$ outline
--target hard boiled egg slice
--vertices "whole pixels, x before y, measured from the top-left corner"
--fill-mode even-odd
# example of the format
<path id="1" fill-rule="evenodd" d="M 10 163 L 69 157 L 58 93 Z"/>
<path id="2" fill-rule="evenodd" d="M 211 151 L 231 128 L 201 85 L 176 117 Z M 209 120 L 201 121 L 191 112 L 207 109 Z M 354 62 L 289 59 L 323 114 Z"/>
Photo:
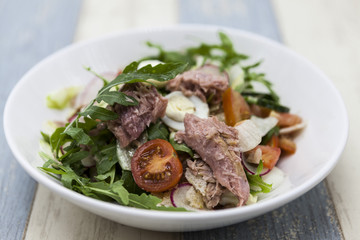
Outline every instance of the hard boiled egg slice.
<path id="1" fill-rule="evenodd" d="M 184 123 L 185 113 L 193 114 L 201 118 L 207 118 L 209 114 L 209 109 L 208 105 L 199 98 L 195 96 L 188 97 L 184 96 L 181 91 L 174 91 L 164 97 L 168 99 L 168 103 L 165 115 L 162 119 L 165 124 L 172 128 L 176 130 L 185 130 Z"/>
<path id="2" fill-rule="evenodd" d="M 144 67 L 148 65 L 151 65 L 153 67 L 159 64 L 164 64 L 163 62 L 156 60 L 145 60 L 140 62 L 137 69 L 143 68 Z M 147 81 L 152 83 L 158 88 L 160 88 L 165 87 L 166 83 L 166 81 L 161 82 L 154 79 L 148 79 Z M 147 84 L 149 83 L 145 83 L 143 84 Z"/>

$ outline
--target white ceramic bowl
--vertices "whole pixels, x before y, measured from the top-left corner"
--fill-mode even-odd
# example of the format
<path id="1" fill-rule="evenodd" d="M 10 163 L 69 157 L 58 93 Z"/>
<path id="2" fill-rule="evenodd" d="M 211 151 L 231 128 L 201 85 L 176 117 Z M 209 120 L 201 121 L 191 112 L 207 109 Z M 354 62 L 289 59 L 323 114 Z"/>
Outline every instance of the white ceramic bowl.
<path id="1" fill-rule="evenodd" d="M 94 213 L 126 225 L 147 229 L 163 231 L 187 231 L 213 228 L 243 221 L 265 213 L 286 204 L 305 193 L 326 177 L 336 164 L 346 142 L 348 131 L 348 123 L 347 114 L 341 97 L 329 79 L 309 61 L 276 42 L 248 32 L 221 27 L 197 25 L 184 25 L 175 27 L 128 31 L 75 44 L 65 48 L 46 58 L 30 70 L 18 83 L 11 93 L 6 104 L 4 115 L 4 125 L 6 137 L 13 154 L 29 175 L 55 193 L 77 205 Z M 308 123 L 306 130 L 296 139 L 298 150 L 296 154 L 280 161 L 279 167 L 289 176 L 293 187 L 277 196 L 250 206 L 216 211 L 200 212 L 169 212 L 142 210 L 96 200 L 67 189 L 35 168 L 40 165 L 38 154 L 41 127 L 45 120 L 62 118 L 60 114 L 45 107 L 45 96 L 51 91 L 68 86 L 84 84 L 92 78 L 91 74 L 84 70 L 82 66 L 90 66 L 97 72 L 113 72 L 133 61 L 156 52 L 144 45 L 147 40 L 161 44 L 167 49 L 177 50 L 196 45 L 200 42 L 215 43 L 219 41 L 217 35 L 219 29 L 229 35 L 238 51 L 249 55 L 254 62 L 260 59 L 264 59 L 261 69 L 275 85 L 275 89 L 281 97 L 282 103 L 291 107 L 292 111 L 302 116 Z"/>

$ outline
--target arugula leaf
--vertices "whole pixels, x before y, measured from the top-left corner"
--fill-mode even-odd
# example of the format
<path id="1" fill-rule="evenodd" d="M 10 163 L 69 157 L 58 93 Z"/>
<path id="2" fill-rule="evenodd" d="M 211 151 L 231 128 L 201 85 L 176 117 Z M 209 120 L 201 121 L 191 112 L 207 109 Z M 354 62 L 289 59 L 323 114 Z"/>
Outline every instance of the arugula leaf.
<path id="1" fill-rule="evenodd" d="M 161 202 L 161 199 L 151 195 L 148 195 L 144 193 L 140 195 L 130 193 L 129 196 L 129 206 L 146 209 L 156 209 L 157 207 L 156 205 Z"/>
<path id="2" fill-rule="evenodd" d="M 188 54 L 184 53 L 181 53 L 177 51 L 166 51 L 159 45 L 152 43 L 148 41 L 148 42 L 145 43 L 150 47 L 156 48 L 159 50 L 159 54 L 157 56 L 153 56 L 145 58 L 142 60 L 152 59 L 156 59 L 163 62 L 167 63 L 172 62 L 178 62 L 187 63 L 189 64 L 188 67 L 195 65 L 195 62 L 192 56 Z"/>
<path id="3" fill-rule="evenodd" d="M 91 138 L 86 134 L 82 128 L 71 127 L 71 128 L 64 129 L 66 130 L 61 134 L 66 134 L 70 136 L 75 140 L 79 143 L 77 144 L 82 144 L 86 145 L 92 142 Z"/>
<path id="4" fill-rule="evenodd" d="M 106 146 L 97 154 L 98 159 L 96 166 L 98 174 L 103 174 L 110 170 L 118 161 L 118 158 L 116 152 L 116 143 L 113 143 Z"/>
<path id="5" fill-rule="evenodd" d="M 111 190 L 117 194 L 120 198 L 124 205 L 128 205 L 129 203 L 129 194 L 128 192 L 123 185 L 123 181 L 120 180 L 111 185 Z"/>
<path id="6" fill-rule="evenodd" d="M 129 196 L 129 206 L 146 209 L 158 210 L 169 211 L 189 211 L 183 208 L 168 207 L 162 206 L 156 206 L 162 201 L 159 198 L 152 195 L 148 195 L 144 193 L 140 195 L 130 193 Z"/>
<path id="7" fill-rule="evenodd" d="M 135 61 L 131 63 L 125 67 L 122 73 L 123 74 L 132 73 L 137 71 L 138 67 L 140 62 Z"/>
<path id="8" fill-rule="evenodd" d="M 263 163 L 261 160 L 254 175 L 250 174 L 246 171 L 245 170 L 246 174 L 250 187 L 250 190 L 251 194 L 264 193 L 268 193 L 270 192 L 272 188 L 272 184 L 268 184 L 262 180 L 260 174 L 263 168 Z"/>
<path id="9" fill-rule="evenodd" d="M 174 139 L 175 135 L 175 132 L 173 132 L 170 134 L 169 141 L 172 146 L 173 146 L 176 151 L 180 151 L 188 153 L 192 158 L 194 155 L 194 154 L 191 148 L 189 148 L 186 144 L 182 143 L 181 144 L 177 143 Z"/>
<path id="10" fill-rule="evenodd" d="M 227 35 L 222 32 L 218 33 L 221 44 L 208 44 L 202 43 L 197 47 L 192 47 L 187 49 L 184 53 L 169 51 L 165 51 L 161 46 L 148 42 L 147 45 L 151 47 L 157 48 L 159 50 L 159 54 L 147 59 L 156 59 L 165 62 L 183 62 L 187 63 L 191 66 L 195 65 L 195 56 L 202 56 L 206 59 L 214 60 L 221 63 L 220 69 L 223 70 L 237 63 L 241 60 L 247 59 L 248 56 L 236 52 L 231 41 Z M 222 54 L 217 54 L 214 52 L 219 52 Z"/>
<path id="11" fill-rule="evenodd" d="M 97 77 L 101 79 L 103 82 L 103 86 L 107 85 L 109 81 L 99 74 L 94 71 L 89 67 L 84 67 L 84 69 L 92 73 Z"/>
<path id="12" fill-rule="evenodd" d="M 41 136 L 42 134 L 43 139 L 45 142 L 50 144 L 50 136 L 47 134 L 41 131 L 40 130 Z"/>
<path id="13" fill-rule="evenodd" d="M 94 120 L 98 119 L 104 121 L 113 120 L 118 118 L 118 115 L 114 112 L 104 108 L 96 106 L 91 106 L 82 112 L 80 112 L 80 115 L 86 117 L 90 116 L 89 117 Z"/>
<path id="14" fill-rule="evenodd" d="M 158 139 L 162 139 L 167 141 L 169 136 L 169 132 L 167 128 L 162 122 L 163 121 L 158 121 L 158 122 L 154 124 L 150 124 L 149 128 L 147 129 L 148 137 L 149 140 Z"/>
<path id="15" fill-rule="evenodd" d="M 128 193 L 122 186 L 122 181 L 118 181 L 111 185 L 105 182 L 94 182 L 87 184 L 84 188 L 89 190 L 99 195 L 99 194 L 104 195 L 113 199 L 122 205 L 128 205 Z"/>
<path id="16" fill-rule="evenodd" d="M 84 122 L 78 122 L 77 125 L 78 128 L 82 128 L 83 130 L 87 132 L 96 127 L 99 122 L 90 118 L 86 117 L 84 117 Z"/>
<path id="17" fill-rule="evenodd" d="M 111 89 L 111 88 L 120 84 L 129 83 L 141 82 L 145 82 L 149 79 L 154 79 L 158 81 L 167 81 L 176 77 L 180 73 L 181 73 L 185 70 L 187 65 L 183 63 L 175 63 L 159 64 L 153 67 L 150 65 L 144 66 L 143 68 L 136 70 L 137 67 L 139 63 L 137 62 L 133 62 L 124 69 L 123 73 L 118 75 L 115 79 L 108 84 L 99 91 L 98 95 L 101 95 Z"/>
<path id="18" fill-rule="evenodd" d="M 132 173 L 131 171 L 123 170 L 122 169 L 122 174 L 121 179 L 124 183 L 123 185 L 127 190 L 128 192 L 136 194 L 140 194 L 146 192 L 140 188 L 135 182 L 133 178 Z"/>
<path id="19" fill-rule="evenodd" d="M 73 153 L 68 156 L 64 159 L 63 159 L 62 163 L 65 165 L 70 165 L 82 160 L 83 159 L 89 156 L 91 154 L 87 151 L 79 151 L 74 153 Z"/>
<path id="20" fill-rule="evenodd" d="M 100 103 L 102 100 L 110 105 L 112 105 L 115 103 L 117 103 L 126 106 L 133 106 L 138 105 L 138 101 L 133 97 L 132 96 L 128 96 L 125 94 L 121 92 L 117 91 L 106 91 L 100 95 L 97 96 L 96 101 Z"/>
<path id="21" fill-rule="evenodd" d="M 95 180 L 96 179 L 99 181 L 104 181 L 109 178 L 110 178 L 110 182 L 108 183 L 112 184 L 114 181 L 115 180 L 116 168 L 114 165 L 110 170 L 111 171 L 106 172 L 106 173 L 95 176 Z"/>

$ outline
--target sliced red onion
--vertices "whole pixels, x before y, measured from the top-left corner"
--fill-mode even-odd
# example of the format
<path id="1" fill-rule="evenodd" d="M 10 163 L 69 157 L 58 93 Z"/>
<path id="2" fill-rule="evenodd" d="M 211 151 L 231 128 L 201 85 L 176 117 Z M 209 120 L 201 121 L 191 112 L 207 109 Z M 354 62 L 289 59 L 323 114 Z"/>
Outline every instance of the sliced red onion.
<path id="1" fill-rule="evenodd" d="M 78 107 L 85 106 L 90 103 L 90 101 L 94 99 L 96 96 L 98 92 L 103 86 L 103 82 L 100 78 L 96 77 L 95 77 L 85 86 L 83 90 L 77 97 L 75 101 L 75 105 L 76 109 Z M 115 73 L 110 72 L 107 72 L 99 74 L 106 79 L 111 80 L 112 80 L 118 75 Z"/>
<path id="2" fill-rule="evenodd" d="M 180 184 L 175 188 L 171 191 L 170 199 L 173 206 L 176 207 L 185 207 L 188 205 L 185 203 L 186 197 L 186 192 L 193 186 L 189 183 L 184 183 Z"/>
<path id="3" fill-rule="evenodd" d="M 251 174 L 251 175 L 255 175 L 256 171 L 256 167 L 252 166 L 243 159 L 242 158 L 241 162 L 245 170 Z M 264 167 L 263 168 L 263 169 L 261 173 L 258 175 L 263 176 L 267 174 L 272 170 Z"/>
<path id="4" fill-rule="evenodd" d="M 72 116 L 68 118 L 68 122 L 70 123 L 78 116 L 78 112 L 76 111 Z"/>
<path id="5" fill-rule="evenodd" d="M 65 153 L 63 149 L 63 146 L 60 146 L 60 150 L 63 156 Z"/>

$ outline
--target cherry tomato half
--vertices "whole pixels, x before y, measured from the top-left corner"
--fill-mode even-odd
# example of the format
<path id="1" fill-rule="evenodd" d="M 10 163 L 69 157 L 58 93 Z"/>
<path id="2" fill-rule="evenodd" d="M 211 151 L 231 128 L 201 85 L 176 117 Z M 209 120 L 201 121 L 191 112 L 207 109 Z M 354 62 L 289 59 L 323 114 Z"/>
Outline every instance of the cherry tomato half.
<path id="1" fill-rule="evenodd" d="M 281 149 L 277 147 L 273 147 L 261 145 L 257 146 L 262 150 L 262 156 L 263 166 L 269 169 L 271 169 L 275 166 L 279 159 L 281 153 Z"/>
<path id="2" fill-rule="evenodd" d="M 233 126 L 238 122 L 242 120 L 250 118 L 250 110 L 249 106 L 245 100 L 240 94 L 239 92 L 235 91 L 231 88 L 228 88 L 223 94 L 223 106 L 226 124 L 230 126 Z"/>
<path id="3" fill-rule="evenodd" d="M 183 172 L 183 168 L 176 152 L 170 143 L 161 139 L 155 139 L 145 143 L 136 150 L 131 162 L 131 166 L 132 174 L 137 185 L 141 188 L 149 192 L 163 192 L 175 186 L 179 181 Z"/>

